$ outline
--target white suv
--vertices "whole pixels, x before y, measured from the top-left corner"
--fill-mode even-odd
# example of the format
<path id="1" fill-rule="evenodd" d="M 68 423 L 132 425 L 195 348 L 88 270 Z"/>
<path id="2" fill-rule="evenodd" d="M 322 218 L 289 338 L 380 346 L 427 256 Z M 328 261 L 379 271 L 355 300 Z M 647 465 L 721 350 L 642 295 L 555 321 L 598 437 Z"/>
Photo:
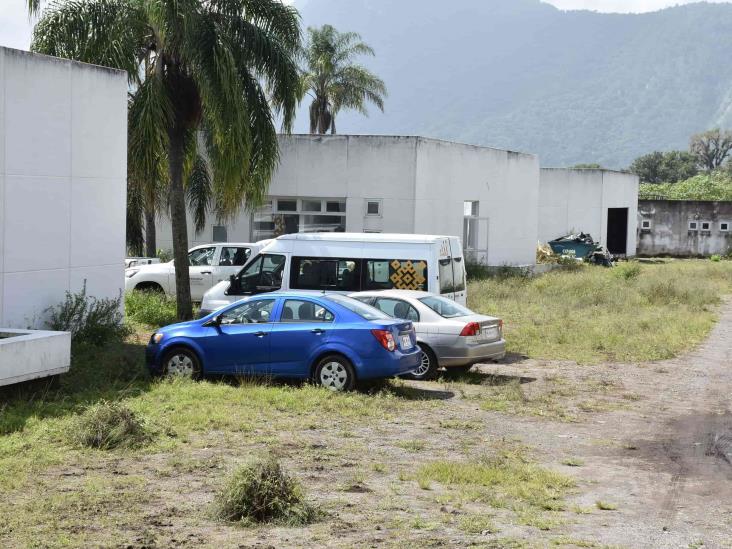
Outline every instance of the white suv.
<path id="1" fill-rule="evenodd" d="M 189 272 L 191 288 L 191 298 L 195 301 L 201 301 L 203 294 L 213 286 L 239 272 L 249 258 L 257 254 L 265 243 L 221 243 L 200 245 L 190 249 L 188 255 L 190 268 Z M 159 291 L 171 295 L 175 295 L 175 275 L 174 262 L 136 266 L 125 269 L 125 291 L 138 290 Z"/>

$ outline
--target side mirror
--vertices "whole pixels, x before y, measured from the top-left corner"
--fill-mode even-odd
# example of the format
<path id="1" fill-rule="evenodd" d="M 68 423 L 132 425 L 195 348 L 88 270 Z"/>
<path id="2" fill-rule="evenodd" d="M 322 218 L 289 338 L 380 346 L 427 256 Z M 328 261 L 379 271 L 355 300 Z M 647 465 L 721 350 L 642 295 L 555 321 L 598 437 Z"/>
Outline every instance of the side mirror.
<path id="1" fill-rule="evenodd" d="M 221 316 L 222 315 L 217 315 L 211 319 L 204 324 L 205 327 L 217 327 L 221 326 L 222 321 Z"/>

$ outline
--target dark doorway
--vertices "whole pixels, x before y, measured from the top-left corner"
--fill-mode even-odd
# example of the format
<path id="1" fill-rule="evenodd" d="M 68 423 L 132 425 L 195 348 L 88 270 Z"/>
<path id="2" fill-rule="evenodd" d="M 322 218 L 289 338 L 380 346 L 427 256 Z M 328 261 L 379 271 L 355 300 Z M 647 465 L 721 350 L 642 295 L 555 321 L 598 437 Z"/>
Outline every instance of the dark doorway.
<path id="1" fill-rule="evenodd" d="M 607 248 L 611 254 L 622 255 L 627 254 L 628 218 L 628 208 L 608 208 L 607 235 Z"/>

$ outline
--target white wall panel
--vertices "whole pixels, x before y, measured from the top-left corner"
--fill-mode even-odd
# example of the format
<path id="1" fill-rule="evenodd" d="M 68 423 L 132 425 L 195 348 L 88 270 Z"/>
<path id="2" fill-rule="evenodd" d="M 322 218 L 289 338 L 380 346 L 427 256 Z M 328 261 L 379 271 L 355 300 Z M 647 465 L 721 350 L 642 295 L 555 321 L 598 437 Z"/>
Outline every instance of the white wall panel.
<path id="1" fill-rule="evenodd" d="M 69 269 L 58 269 L 43 271 L 31 271 L 12 273 L 5 273 L 4 280 L 3 305 L 3 327 L 20 328 L 39 327 L 44 325 L 47 318 L 46 309 L 63 301 L 68 288 L 69 278 Z"/>
<path id="2" fill-rule="evenodd" d="M 12 175 L 5 178 L 5 240 L 4 251 L 6 272 L 12 272 L 64 268 L 69 268 L 70 230 L 70 179 L 66 177 L 24 177 Z"/>

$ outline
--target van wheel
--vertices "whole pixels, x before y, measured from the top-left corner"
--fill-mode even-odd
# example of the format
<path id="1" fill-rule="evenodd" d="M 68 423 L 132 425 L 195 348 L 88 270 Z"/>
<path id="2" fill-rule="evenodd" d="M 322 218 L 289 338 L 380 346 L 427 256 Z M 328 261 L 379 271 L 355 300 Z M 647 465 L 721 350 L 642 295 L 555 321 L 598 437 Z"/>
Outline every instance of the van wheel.
<path id="1" fill-rule="evenodd" d="M 355 372 L 350 362 L 344 357 L 340 355 L 329 355 L 322 358 L 318 363 L 315 369 L 315 383 L 335 392 L 349 391 L 354 388 L 356 379 Z"/>
<path id="2" fill-rule="evenodd" d="M 186 348 L 180 347 L 171 350 L 163 357 L 163 375 L 169 378 L 176 378 L 199 379 L 201 376 L 201 364 L 197 355 L 192 351 Z"/>
<path id="3" fill-rule="evenodd" d="M 418 343 L 419 347 L 422 352 L 420 365 L 412 372 L 404 376 L 410 379 L 419 380 L 431 380 L 436 378 L 439 367 L 439 364 L 436 356 L 430 347 L 422 343 Z"/>

